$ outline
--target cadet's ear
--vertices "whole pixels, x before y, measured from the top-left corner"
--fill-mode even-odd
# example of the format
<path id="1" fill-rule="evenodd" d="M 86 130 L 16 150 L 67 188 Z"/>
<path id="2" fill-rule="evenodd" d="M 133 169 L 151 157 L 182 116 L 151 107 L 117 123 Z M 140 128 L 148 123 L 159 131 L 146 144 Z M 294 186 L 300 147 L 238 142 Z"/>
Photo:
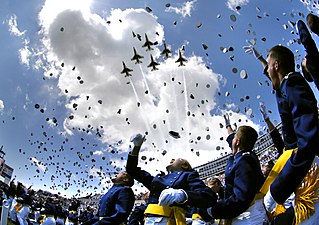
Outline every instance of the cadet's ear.
<path id="1" fill-rule="evenodd" d="M 187 170 L 188 168 L 188 166 L 184 164 L 180 167 L 184 170 Z"/>
<path id="2" fill-rule="evenodd" d="M 280 64 L 278 60 L 276 60 L 274 66 L 275 70 L 278 71 L 279 69 Z"/>
<path id="3" fill-rule="evenodd" d="M 241 142 L 241 139 L 239 138 L 237 138 L 236 142 L 236 146 L 240 146 Z"/>
<path id="4" fill-rule="evenodd" d="M 186 161 L 184 161 L 181 167 L 183 170 L 187 171 L 192 170 L 192 168 L 188 162 Z"/>

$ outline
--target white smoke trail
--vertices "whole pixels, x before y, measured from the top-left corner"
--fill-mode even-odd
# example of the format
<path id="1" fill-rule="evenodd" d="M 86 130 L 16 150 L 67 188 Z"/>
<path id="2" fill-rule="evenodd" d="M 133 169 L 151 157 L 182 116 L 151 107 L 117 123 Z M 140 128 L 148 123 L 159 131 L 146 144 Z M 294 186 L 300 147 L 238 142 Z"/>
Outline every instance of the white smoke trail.
<path id="1" fill-rule="evenodd" d="M 187 150 L 188 150 L 192 149 L 190 148 L 189 135 L 190 128 L 189 121 L 189 117 L 187 113 L 189 110 L 188 96 L 187 87 L 186 78 L 184 72 L 184 68 L 182 71 L 184 87 L 184 92 L 185 108 L 185 112 L 186 128 L 187 134 L 186 138 L 187 142 Z"/>
<path id="2" fill-rule="evenodd" d="M 129 76 L 130 83 L 132 87 L 136 100 L 140 105 L 139 104 L 139 108 L 141 112 L 141 116 L 142 118 L 146 128 L 151 138 L 152 139 L 153 139 L 155 144 L 157 145 L 156 142 L 155 135 L 153 134 L 153 130 L 149 125 L 149 121 L 146 120 L 145 111 L 143 107 L 143 105 L 140 100 L 134 85 L 130 77 Z M 155 150 L 154 150 L 158 155 L 159 153 L 159 152 Z M 158 157 L 160 161 L 162 160 L 161 157 Z"/>
<path id="3" fill-rule="evenodd" d="M 142 69 L 141 65 L 139 63 L 140 70 L 143 76 L 144 83 L 147 90 L 151 97 L 152 96 L 153 96 L 150 90 L 146 77 L 143 70 Z"/>

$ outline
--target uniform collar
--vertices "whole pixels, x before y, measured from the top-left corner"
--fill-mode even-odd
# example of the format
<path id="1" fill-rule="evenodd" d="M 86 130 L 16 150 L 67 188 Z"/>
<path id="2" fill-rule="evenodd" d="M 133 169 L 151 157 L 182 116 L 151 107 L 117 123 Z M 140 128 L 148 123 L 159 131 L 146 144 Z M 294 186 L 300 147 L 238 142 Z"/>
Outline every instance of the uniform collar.
<path id="1" fill-rule="evenodd" d="M 126 186 L 123 184 L 113 184 L 112 188 L 113 187 L 117 187 Z"/>
<path id="2" fill-rule="evenodd" d="M 292 74 L 296 72 L 289 72 L 288 75 L 287 73 L 283 79 L 288 79 L 288 77 Z"/>
<path id="3" fill-rule="evenodd" d="M 241 155 L 245 153 L 246 152 L 250 152 L 246 150 L 241 150 L 237 152 L 234 156 L 235 160 L 236 159 L 241 156 L 243 156 Z"/>

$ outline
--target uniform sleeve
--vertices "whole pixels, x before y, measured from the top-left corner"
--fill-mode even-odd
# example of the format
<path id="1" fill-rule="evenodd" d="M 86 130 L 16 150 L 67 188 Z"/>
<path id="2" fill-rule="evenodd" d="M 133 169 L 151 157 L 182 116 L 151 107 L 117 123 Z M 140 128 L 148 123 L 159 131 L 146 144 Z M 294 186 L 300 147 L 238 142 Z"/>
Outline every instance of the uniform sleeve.
<path id="1" fill-rule="evenodd" d="M 234 139 L 235 133 L 234 131 L 233 133 L 232 133 L 229 135 L 228 136 L 226 139 L 226 141 L 231 149 L 232 149 L 232 140 Z"/>
<path id="2" fill-rule="evenodd" d="M 129 154 L 126 166 L 126 170 L 133 178 L 141 183 L 147 188 L 150 190 L 152 181 L 154 178 L 151 174 L 137 166 L 138 162 L 138 156 L 134 156 Z"/>
<path id="3" fill-rule="evenodd" d="M 135 225 L 144 224 L 144 214 L 146 207 L 146 205 L 142 205 L 140 206 L 136 206 L 134 210 L 133 211 L 130 216 L 127 224 L 130 225 Z"/>
<path id="4" fill-rule="evenodd" d="M 185 190 L 188 196 L 188 201 L 185 203 L 191 206 L 193 206 L 201 208 L 208 208 L 216 203 L 217 199 L 217 195 L 208 187 L 206 186 L 202 180 L 200 180 L 199 175 L 195 170 L 194 172 L 190 173 L 190 174 L 187 181 L 189 185 L 190 189 L 191 190 Z"/>
<path id="5" fill-rule="evenodd" d="M 112 216 L 104 217 L 102 217 L 104 218 L 97 223 L 99 224 L 119 224 L 123 223 L 127 219 L 133 208 L 135 199 L 134 194 L 131 188 L 124 188 L 120 191 L 115 207 L 115 212 Z"/>
<path id="6" fill-rule="evenodd" d="M 306 56 L 307 61 L 306 62 L 306 66 L 317 88 L 319 88 L 319 63 L 318 65 L 319 53 L 317 47 L 312 38 L 311 40 L 307 50 L 306 48 L 306 50 L 308 54 Z"/>
<path id="7" fill-rule="evenodd" d="M 297 143 L 298 149 L 296 153 L 292 155 L 285 165 L 281 172 L 272 184 L 270 188 L 271 193 L 276 202 L 282 205 L 286 199 L 295 191 L 310 168 L 311 165 L 319 146 L 318 143 L 318 126 L 317 103 L 313 93 L 309 86 L 303 78 L 299 77 L 293 77 L 293 79 L 289 79 L 287 82 L 286 94 L 291 111 L 294 129 L 297 139 Z"/>
<path id="8" fill-rule="evenodd" d="M 213 206 L 211 211 L 214 218 L 233 218 L 237 216 L 243 212 L 248 209 L 255 196 L 258 191 L 260 180 L 259 173 L 255 171 L 261 170 L 260 166 L 256 160 L 251 156 L 247 155 L 242 157 L 239 161 L 236 166 L 236 170 L 234 179 L 233 190 L 233 195 L 223 200 L 219 200 L 215 206 Z"/>
<path id="9" fill-rule="evenodd" d="M 277 128 L 273 129 L 270 133 L 271 138 L 280 156 L 283 152 L 284 146 L 284 143 L 282 137 L 279 132 Z"/>

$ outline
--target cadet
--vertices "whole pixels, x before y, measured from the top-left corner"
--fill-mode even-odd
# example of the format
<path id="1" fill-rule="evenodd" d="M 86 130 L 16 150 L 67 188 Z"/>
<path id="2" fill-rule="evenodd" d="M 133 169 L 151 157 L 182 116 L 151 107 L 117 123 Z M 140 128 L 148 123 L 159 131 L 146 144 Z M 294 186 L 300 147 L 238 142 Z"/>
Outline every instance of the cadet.
<path id="1" fill-rule="evenodd" d="M 230 222 L 233 224 L 262 224 L 264 219 L 267 217 L 263 207 L 262 197 L 254 202 L 255 196 L 259 191 L 264 181 L 264 178 L 261 169 L 259 160 L 256 154 L 252 151 L 258 136 L 256 130 L 249 126 L 240 126 L 235 134 L 230 134 L 230 138 L 226 138 L 232 150 L 232 154 L 230 156 L 226 165 L 225 176 L 225 191 L 224 198 L 218 200 L 216 204 L 207 210 L 212 217 L 216 219 L 225 219 L 226 224 Z M 228 120 L 225 118 L 226 124 Z"/>
<path id="2" fill-rule="evenodd" d="M 147 208 L 145 212 L 146 218 L 145 225 L 154 224 L 160 225 L 170 223 L 172 220 L 178 224 L 186 224 L 185 211 L 187 205 L 194 206 L 201 208 L 207 208 L 214 204 L 215 204 L 217 197 L 215 193 L 200 180 L 199 175 L 196 171 L 194 171 L 187 160 L 179 158 L 177 159 L 172 159 L 170 164 L 166 168 L 169 174 L 159 174 L 156 176 L 152 176 L 151 174 L 137 166 L 138 162 L 138 155 L 145 137 L 138 133 L 132 140 L 134 147 L 128 157 L 126 169 L 129 174 L 144 185 L 150 192 Z"/>
<path id="3" fill-rule="evenodd" d="M 106 224 L 119 225 L 124 223 L 133 209 L 135 199 L 134 194 L 131 188 L 134 184 L 134 179 L 126 172 L 121 172 L 114 178 L 112 178 L 113 185 L 103 197 L 101 198 L 98 212 L 96 216 L 92 219 L 84 223 L 85 225 L 90 224 L 98 225 L 99 224 Z"/>

